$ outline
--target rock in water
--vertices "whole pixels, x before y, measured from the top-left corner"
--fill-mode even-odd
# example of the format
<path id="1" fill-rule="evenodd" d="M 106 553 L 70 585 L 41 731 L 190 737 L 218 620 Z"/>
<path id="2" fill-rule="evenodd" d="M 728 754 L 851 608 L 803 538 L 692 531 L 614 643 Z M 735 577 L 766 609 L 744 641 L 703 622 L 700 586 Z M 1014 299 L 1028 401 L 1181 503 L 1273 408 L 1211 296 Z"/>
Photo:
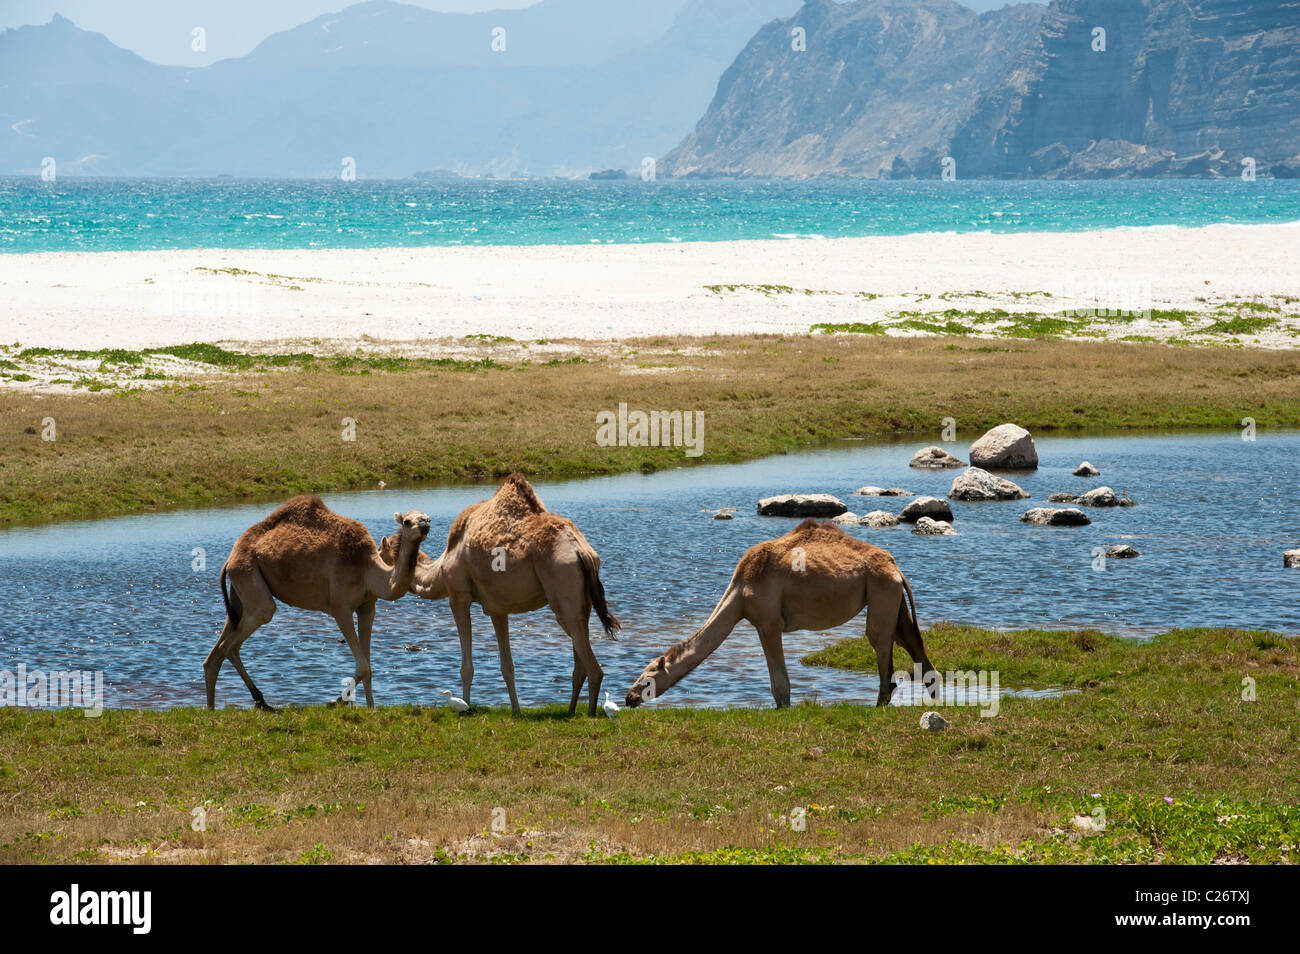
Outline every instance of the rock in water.
<path id="1" fill-rule="evenodd" d="M 904 522 L 915 522 L 924 517 L 929 517 L 949 521 L 953 520 L 953 516 L 950 504 L 945 500 L 928 496 L 922 496 L 908 503 L 901 513 L 899 518 Z"/>
<path id="2" fill-rule="evenodd" d="M 769 516 L 830 518 L 844 513 L 849 509 L 840 499 L 828 494 L 786 494 L 763 499 L 758 502 L 758 515 Z"/>
<path id="3" fill-rule="evenodd" d="M 956 535 L 956 532 L 950 523 L 942 520 L 935 520 L 929 517 L 921 517 L 916 523 L 912 531 L 916 535 Z"/>
<path id="4" fill-rule="evenodd" d="M 1106 548 L 1105 555 L 1112 558 L 1121 559 L 1135 558 L 1141 555 L 1138 550 L 1128 545 L 1113 545 Z"/>
<path id="5" fill-rule="evenodd" d="M 1054 508 L 1033 508 L 1025 513 L 1021 518 L 1022 522 L 1045 526 L 1077 526 L 1088 525 L 1091 521 L 1082 511 L 1075 508 L 1058 509 Z"/>
<path id="6" fill-rule="evenodd" d="M 910 460 L 909 467 L 917 469 L 938 469 L 953 468 L 965 466 L 963 462 L 939 446 L 929 446 L 917 452 Z"/>
<path id="7" fill-rule="evenodd" d="M 1015 424 L 1007 423 L 994 428 L 987 432 L 972 445 L 970 451 L 970 462 L 973 467 L 1001 469 L 1035 469 L 1038 465 L 1038 457 L 1033 440 L 1029 432 Z"/>
<path id="8" fill-rule="evenodd" d="M 1013 482 L 993 475 L 977 467 L 971 467 L 953 481 L 948 497 L 960 501 L 986 501 L 1027 499 L 1030 495 Z"/>
<path id="9" fill-rule="evenodd" d="M 1081 506 L 1096 507 L 1115 507 L 1120 505 L 1120 501 L 1112 489 L 1106 486 L 1102 486 L 1093 489 L 1084 494 L 1079 496 L 1075 502 Z"/>
<path id="10" fill-rule="evenodd" d="M 1287 551 L 1284 554 L 1284 567 L 1289 568 L 1300 568 L 1300 549 Z"/>
<path id="11" fill-rule="evenodd" d="M 899 517 L 895 515 L 882 510 L 876 510 L 863 516 L 860 521 L 861 525 L 877 528 L 881 528 L 894 527 L 899 525 L 900 521 Z"/>
<path id="12" fill-rule="evenodd" d="M 1079 495 L 1067 493 L 1057 493 L 1050 495 L 1046 498 L 1048 503 L 1076 503 L 1079 499 Z"/>
<path id="13" fill-rule="evenodd" d="M 908 497 L 915 495 L 911 492 L 899 488 L 884 488 L 873 486 L 865 486 L 855 491 L 855 495 L 862 496 L 903 497 Z"/>
<path id="14" fill-rule="evenodd" d="M 1083 461 L 1076 470 L 1072 471 L 1074 476 L 1087 477 L 1093 477 L 1100 476 L 1100 471 L 1087 461 Z"/>
<path id="15" fill-rule="evenodd" d="M 860 525 L 860 518 L 851 512 L 846 512 L 831 519 L 831 523 L 839 525 Z"/>
<path id="16" fill-rule="evenodd" d="M 949 724 L 939 713 L 932 711 L 927 711 L 921 716 L 920 723 L 920 727 L 928 731 L 941 731 L 947 728 Z"/>

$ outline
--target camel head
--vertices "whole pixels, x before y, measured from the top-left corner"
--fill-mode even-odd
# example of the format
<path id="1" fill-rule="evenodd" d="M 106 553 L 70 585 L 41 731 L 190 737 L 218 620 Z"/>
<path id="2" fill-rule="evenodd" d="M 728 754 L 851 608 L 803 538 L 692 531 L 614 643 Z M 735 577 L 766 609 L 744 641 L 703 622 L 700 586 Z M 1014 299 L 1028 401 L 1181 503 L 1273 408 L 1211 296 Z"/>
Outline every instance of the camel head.
<path id="1" fill-rule="evenodd" d="M 657 698 L 671 686 L 664 655 L 653 660 L 629 690 L 625 699 L 626 707 L 635 708 L 644 702 Z"/>
<path id="2" fill-rule="evenodd" d="M 413 570 L 420 553 L 419 548 L 428 535 L 431 525 L 431 519 L 427 514 L 412 510 L 404 514 L 394 512 L 394 518 L 399 527 L 398 532 L 381 540 L 380 549 L 381 556 L 390 564 L 395 564 L 402 545 L 410 543 L 410 553 L 409 568 Z"/>

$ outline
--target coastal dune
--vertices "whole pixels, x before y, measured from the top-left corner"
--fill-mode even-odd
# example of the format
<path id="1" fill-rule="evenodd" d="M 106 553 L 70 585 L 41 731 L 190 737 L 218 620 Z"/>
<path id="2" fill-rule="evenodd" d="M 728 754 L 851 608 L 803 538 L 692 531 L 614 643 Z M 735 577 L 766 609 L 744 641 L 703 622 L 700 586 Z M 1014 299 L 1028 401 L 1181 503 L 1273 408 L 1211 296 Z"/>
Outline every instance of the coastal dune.
<path id="1" fill-rule="evenodd" d="M 406 341 L 477 335 L 507 336 L 521 340 L 564 338 L 607 340 L 662 334 L 803 333 L 817 323 L 874 322 L 908 309 L 939 314 L 948 308 L 1054 312 L 1085 299 L 1106 308 L 1145 302 L 1148 308 L 1205 311 L 1226 301 L 1280 300 L 1281 332 L 1260 344 L 1290 344 L 1300 297 L 1300 224 L 1116 230 L 1070 233 L 946 234 L 709 243 L 302 250 L 188 250 L 0 255 L 0 343 L 65 349 L 144 348 L 200 341 L 262 343 L 312 339 Z"/>

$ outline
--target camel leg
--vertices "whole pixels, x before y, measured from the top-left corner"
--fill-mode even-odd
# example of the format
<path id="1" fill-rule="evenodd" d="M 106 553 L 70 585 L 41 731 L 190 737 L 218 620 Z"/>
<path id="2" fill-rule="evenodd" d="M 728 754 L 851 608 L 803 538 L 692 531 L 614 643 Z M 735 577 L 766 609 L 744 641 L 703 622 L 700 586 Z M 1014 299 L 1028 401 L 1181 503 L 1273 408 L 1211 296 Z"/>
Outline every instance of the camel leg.
<path id="1" fill-rule="evenodd" d="M 791 688 L 783 651 L 783 641 L 780 619 L 756 626 L 769 671 L 771 689 L 777 708 L 784 708 L 790 705 Z"/>
<path id="2" fill-rule="evenodd" d="M 233 572 L 228 579 L 233 590 L 237 585 L 242 608 L 239 622 L 235 624 L 227 617 L 221 634 L 204 663 L 207 703 L 209 709 L 215 709 L 215 691 L 218 674 L 225 659 L 230 658 L 249 690 L 257 708 L 270 710 L 261 693 L 256 687 L 239 657 L 239 649 L 243 642 L 259 628 L 271 620 L 275 612 L 275 602 L 264 579 L 258 574 L 236 576 Z"/>
<path id="3" fill-rule="evenodd" d="M 876 706 L 888 705 L 895 687 L 892 681 L 893 671 L 893 644 L 898 623 L 902 592 L 901 587 L 888 582 L 871 580 L 868 585 L 866 635 L 877 655 L 880 684 Z"/>
<path id="4" fill-rule="evenodd" d="M 354 656 L 356 666 L 353 679 L 354 687 L 369 679 L 369 659 L 364 657 L 359 644 L 359 639 L 353 621 L 353 610 L 348 607 L 336 607 L 333 614 L 339 628 Z M 343 700 L 342 692 L 339 701 Z"/>
<path id="5" fill-rule="evenodd" d="M 569 634 L 574 646 L 575 657 L 584 670 L 589 690 L 589 716 L 596 716 L 598 709 L 600 687 L 603 680 L 603 671 L 591 647 L 588 624 L 588 615 L 569 612 L 561 615 L 562 611 L 555 613 L 562 627 Z M 576 711 L 576 692 L 570 712 Z M 578 678 L 575 666 L 575 683 Z M 580 681 L 577 685 L 580 691 Z"/>
<path id="6" fill-rule="evenodd" d="M 922 668 L 922 678 L 925 679 L 935 669 L 924 647 L 923 640 L 916 628 L 906 605 L 906 600 L 901 600 L 895 636 L 896 641 L 904 648 L 915 663 L 919 663 Z M 932 692 L 927 694 L 935 702 L 941 701 L 941 691 L 937 681 Z"/>
<path id="7" fill-rule="evenodd" d="M 376 604 L 373 600 L 361 605 L 356 612 L 358 624 L 359 645 L 361 653 L 356 679 L 360 681 L 362 671 L 364 671 L 364 686 L 368 708 L 374 708 L 372 689 L 371 644 L 372 629 L 376 610 Z"/>
<path id="8" fill-rule="evenodd" d="M 491 616 L 498 645 L 500 657 L 501 671 L 507 687 L 513 715 L 518 717 L 521 713 L 516 693 L 515 676 L 509 638 L 508 621 L 508 615 Z"/>
<path id="9" fill-rule="evenodd" d="M 462 697 L 468 705 L 471 700 L 471 689 L 474 672 L 472 657 L 472 627 L 470 615 L 471 600 L 453 597 L 451 601 L 451 607 L 458 631 L 462 654 L 461 674 L 462 684 Z"/>
<path id="10" fill-rule="evenodd" d="M 569 716 L 576 714 L 576 705 L 586 679 L 586 670 L 581 660 L 575 643 L 573 647 L 574 659 L 574 669 L 572 679 L 572 691 L 569 709 Z"/>

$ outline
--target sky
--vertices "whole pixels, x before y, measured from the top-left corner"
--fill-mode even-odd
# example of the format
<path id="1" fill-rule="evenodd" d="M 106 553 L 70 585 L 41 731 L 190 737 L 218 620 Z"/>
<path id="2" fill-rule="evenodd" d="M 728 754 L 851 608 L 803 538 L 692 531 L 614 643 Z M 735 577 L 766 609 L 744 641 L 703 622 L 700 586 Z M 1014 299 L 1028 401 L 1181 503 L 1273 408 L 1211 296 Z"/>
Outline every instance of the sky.
<path id="1" fill-rule="evenodd" d="M 202 66 L 221 59 L 244 56 L 267 36 L 351 5 L 353 0 L 157 0 L 0 0 L 0 28 L 45 23 L 57 12 L 81 28 L 106 35 L 110 41 L 153 62 L 168 65 Z M 410 4 L 447 12 L 470 12 L 531 6 L 538 0 L 402 0 Z M 1006 6 L 1006 0 L 958 0 L 980 11 Z M 205 30 L 206 53 L 192 50 L 192 32 L 196 26 Z M 613 3 L 650 2 L 654 0 L 609 0 Z"/>

